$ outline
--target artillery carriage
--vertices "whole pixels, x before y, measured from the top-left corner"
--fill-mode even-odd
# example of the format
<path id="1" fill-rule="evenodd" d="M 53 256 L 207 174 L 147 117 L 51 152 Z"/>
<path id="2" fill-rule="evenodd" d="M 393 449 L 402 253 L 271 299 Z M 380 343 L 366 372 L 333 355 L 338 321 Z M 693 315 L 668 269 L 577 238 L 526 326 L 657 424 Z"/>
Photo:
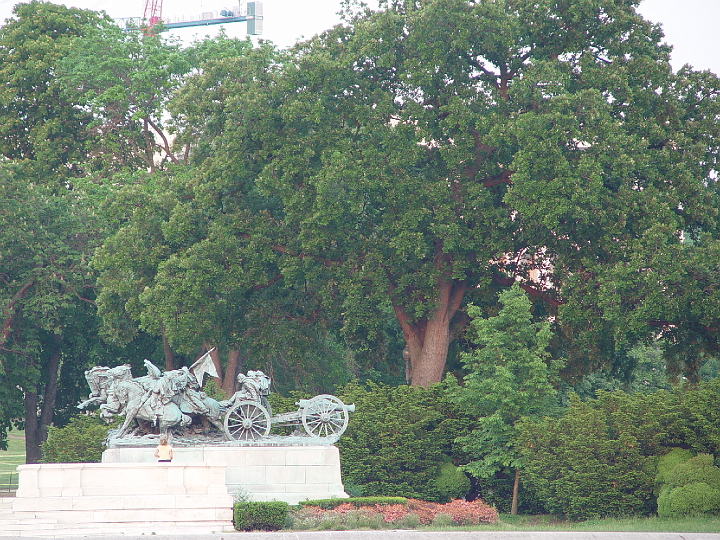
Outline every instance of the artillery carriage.
<path id="1" fill-rule="evenodd" d="M 355 405 L 346 405 L 337 397 L 327 394 L 322 394 L 309 399 L 302 399 L 297 403 L 298 410 L 272 416 L 267 400 L 239 400 L 226 412 L 224 422 L 224 430 L 227 438 L 231 440 L 248 441 L 257 440 L 269 435 L 272 426 L 302 426 L 308 436 L 324 439 L 335 439 L 341 435 L 347 427 L 350 413 L 355 411 Z"/>

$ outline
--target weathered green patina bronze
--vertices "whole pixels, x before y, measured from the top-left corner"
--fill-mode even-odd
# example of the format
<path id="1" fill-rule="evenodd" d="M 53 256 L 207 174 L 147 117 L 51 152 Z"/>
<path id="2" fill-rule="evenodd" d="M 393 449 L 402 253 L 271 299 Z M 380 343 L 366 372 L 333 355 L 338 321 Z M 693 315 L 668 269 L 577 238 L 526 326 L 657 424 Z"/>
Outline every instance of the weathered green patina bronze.
<path id="1" fill-rule="evenodd" d="M 148 360 L 144 360 L 148 375 L 133 378 L 129 364 L 116 367 L 96 366 L 84 373 L 92 392 L 89 398 L 77 406 L 82 409 L 94 405 L 99 405 L 101 417 L 109 422 L 117 415 L 126 417 L 123 424 L 110 438 L 116 440 L 126 437 L 160 433 L 206 438 L 206 444 L 218 439 L 218 433 L 222 434 L 221 440 L 234 442 L 256 444 L 281 438 L 283 444 L 308 444 L 308 438 L 320 444 L 333 444 L 347 428 L 350 413 L 355 410 L 355 405 L 346 405 L 337 397 L 325 393 L 299 402 L 297 411 L 273 415 L 267 397 L 270 393 L 271 379 L 261 371 L 250 371 L 237 377 L 241 388 L 228 400 L 218 401 L 206 395 L 201 389 L 204 374 L 217 375 L 207 353 L 191 367 L 163 372 Z M 271 435 L 272 426 L 297 426 L 293 434 L 283 436 Z"/>

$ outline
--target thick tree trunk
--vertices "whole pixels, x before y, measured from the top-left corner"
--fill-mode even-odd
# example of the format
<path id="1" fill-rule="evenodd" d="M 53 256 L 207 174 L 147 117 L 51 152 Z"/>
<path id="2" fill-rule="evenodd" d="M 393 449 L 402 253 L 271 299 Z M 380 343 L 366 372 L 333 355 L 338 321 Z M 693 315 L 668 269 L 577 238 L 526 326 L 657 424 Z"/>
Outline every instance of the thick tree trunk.
<path id="1" fill-rule="evenodd" d="M 26 463 L 30 464 L 39 463 L 42 457 L 41 445 L 47 438 L 47 428 L 52 422 L 57 393 L 58 377 L 60 366 L 59 338 L 55 341 L 58 346 L 49 359 L 47 364 L 48 376 L 48 381 L 44 389 L 42 407 L 38 411 L 39 399 L 38 392 L 25 390 L 24 396 L 25 414 L 25 433 Z"/>
<path id="2" fill-rule="evenodd" d="M 205 344 L 206 349 L 210 351 L 210 355 L 216 370 L 219 375 L 217 378 L 213 377 L 213 379 L 217 387 L 222 390 L 224 381 L 222 365 L 221 365 L 219 353 L 216 346 L 214 349 L 210 344 Z"/>
<path id="3" fill-rule="evenodd" d="M 515 469 L 515 472 L 513 486 L 513 491 L 511 507 L 511 515 L 517 515 L 518 511 L 518 503 L 519 481 L 520 473 L 519 469 Z"/>
<path id="4" fill-rule="evenodd" d="M 165 367 L 165 371 L 171 371 L 175 369 L 175 363 L 174 354 L 167 338 L 165 330 L 163 326 L 161 326 L 161 330 L 163 346 L 164 351 Z"/>
<path id="5" fill-rule="evenodd" d="M 409 375 L 408 382 L 413 386 L 420 386 L 424 387 L 441 381 L 447 358 L 449 346 L 452 340 L 450 326 L 453 317 L 459 308 L 466 288 L 466 282 L 442 278 L 438 280 L 437 293 L 437 307 L 428 316 L 417 321 L 412 321 L 403 307 L 398 305 L 394 306 L 396 316 L 401 326 L 409 355 Z"/>
<path id="6" fill-rule="evenodd" d="M 242 365 L 240 351 L 232 348 L 228 353 L 228 363 L 224 374 L 222 390 L 225 394 L 226 398 L 230 398 L 234 394 L 236 385 L 236 376 L 242 369 Z"/>
<path id="7" fill-rule="evenodd" d="M 48 381 L 44 389 L 41 412 L 40 413 L 40 422 L 38 427 L 40 432 L 40 443 L 44 442 L 47 438 L 47 428 L 52 422 L 56 400 L 59 374 L 60 368 L 60 340 L 57 336 L 56 341 L 57 348 L 48 361 Z"/>
<path id="8" fill-rule="evenodd" d="M 37 408 L 38 404 L 38 396 L 37 391 L 32 391 L 24 390 L 24 397 L 25 419 L 25 441 L 26 463 L 31 464 L 39 463 L 41 458 L 41 450 L 40 445 L 38 412 Z"/>

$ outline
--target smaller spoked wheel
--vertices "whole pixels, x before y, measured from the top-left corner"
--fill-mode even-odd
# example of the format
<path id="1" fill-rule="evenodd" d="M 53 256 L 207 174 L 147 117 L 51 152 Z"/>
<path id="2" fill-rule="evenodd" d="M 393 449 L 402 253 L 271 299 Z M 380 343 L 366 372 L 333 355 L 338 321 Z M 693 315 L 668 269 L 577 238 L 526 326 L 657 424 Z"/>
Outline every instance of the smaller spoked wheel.
<path id="1" fill-rule="evenodd" d="M 347 427 L 349 417 L 348 410 L 341 400 L 334 396 L 330 395 L 318 395 L 308 401 L 302 411 L 302 422 L 306 432 L 311 436 L 321 438 L 337 438 L 344 432 Z"/>
<path id="2" fill-rule="evenodd" d="M 271 427 L 271 420 L 269 412 L 264 406 L 257 402 L 251 401 L 240 401 L 233 406 L 227 413 L 225 417 L 224 427 L 226 436 L 229 440 L 246 441 L 252 441 L 257 440 L 268 435 Z"/>

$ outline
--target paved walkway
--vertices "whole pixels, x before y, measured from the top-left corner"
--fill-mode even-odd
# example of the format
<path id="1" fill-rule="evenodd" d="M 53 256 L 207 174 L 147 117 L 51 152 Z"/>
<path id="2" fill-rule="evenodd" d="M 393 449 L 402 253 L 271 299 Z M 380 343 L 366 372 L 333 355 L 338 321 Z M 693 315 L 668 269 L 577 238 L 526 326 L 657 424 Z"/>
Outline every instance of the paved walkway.
<path id="1" fill-rule="evenodd" d="M 239 532 L 219 533 L 208 535 L 178 536 L 157 535 L 129 536 L 118 535 L 58 537 L 64 540 L 86 540 L 90 538 L 100 538 L 104 540 L 270 540 L 720 540 L 720 533 L 678 533 L 614 532 L 483 532 L 479 531 L 467 532 L 435 532 L 403 530 L 346 531 L 280 532 Z M 35 540 L 48 540 L 46 536 Z M 26 540 L 30 537 L 21 537 Z"/>

